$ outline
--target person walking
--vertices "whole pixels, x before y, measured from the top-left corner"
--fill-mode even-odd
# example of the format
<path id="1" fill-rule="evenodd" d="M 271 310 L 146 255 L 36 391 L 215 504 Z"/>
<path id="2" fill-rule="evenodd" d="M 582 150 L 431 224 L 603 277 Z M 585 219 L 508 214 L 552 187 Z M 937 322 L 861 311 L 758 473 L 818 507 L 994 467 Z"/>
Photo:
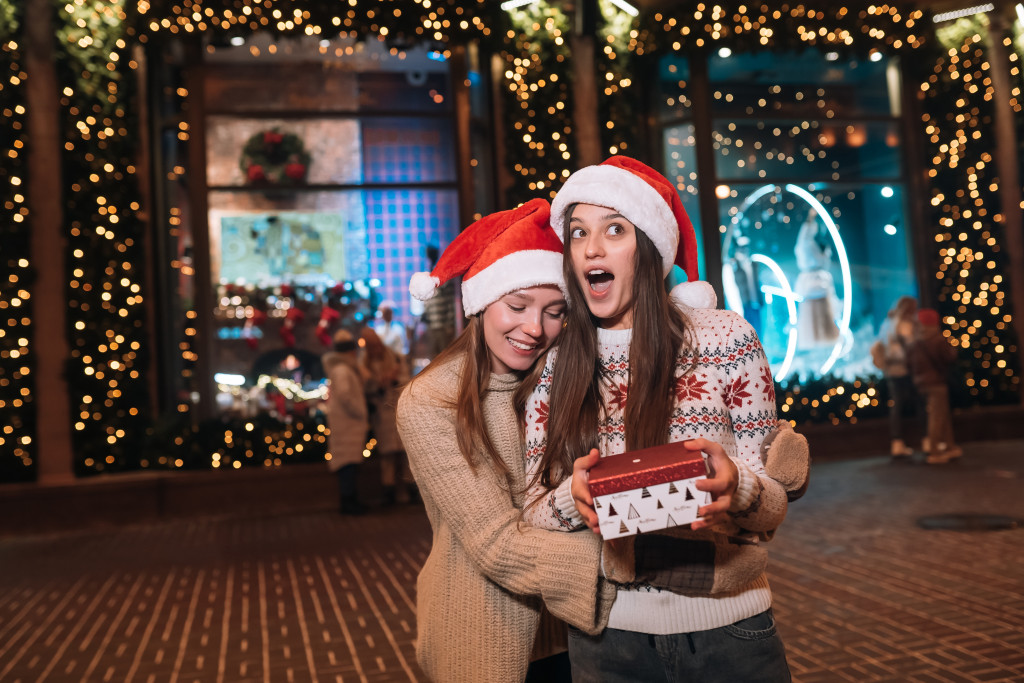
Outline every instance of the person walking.
<path id="1" fill-rule="evenodd" d="M 949 396 L 949 372 L 957 357 L 956 350 L 942 333 L 940 326 L 940 316 L 936 310 L 925 308 L 917 311 L 919 326 L 908 352 L 908 360 L 915 387 L 925 401 L 927 420 L 927 437 L 928 443 L 927 460 L 928 464 L 942 464 L 962 456 L 962 449 L 955 445 Z"/>
<path id="2" fill-rule="evenodd" d="M 871 349 L 873 363 L 882 371 L 888 386 L 890 401 L 889 413 L 890 453 L 893 458 L 900 458 L 912 455 L 914 451 L 908 444 L 905 434 L 904 416 L 909 412 L 916 414 L 918 401 L 908 365 L 907 356 L 908 350 L 914 340 L 917 326 L 917 300 L 910 296 L 901 296 L 890 310 Z M 927 438 L 925 438 L 925 449 L 927 452 Z"/>

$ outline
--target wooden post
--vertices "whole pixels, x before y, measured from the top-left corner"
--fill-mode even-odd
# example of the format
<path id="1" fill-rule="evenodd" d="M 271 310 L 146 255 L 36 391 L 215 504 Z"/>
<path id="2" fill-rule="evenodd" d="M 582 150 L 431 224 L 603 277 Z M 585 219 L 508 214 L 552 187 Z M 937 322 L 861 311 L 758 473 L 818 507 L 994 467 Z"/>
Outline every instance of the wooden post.
<path id="1" fill-rule="evenodd" d="M 572 106 L 575 135 L 575 147 L 577 155 L 577 168 L 598 164 L 603 160 L 604 156 L 601 144 L 600 127 L 598 120 L 598 87 L 595 69 L 595 59 L 596 27 L 594 23 L 598 11 L 595 0 L 579 0 L 577 8 L 577 22 L 571 38 L 571 67 L 573 76 L 572 95 Z"/>
<path id="2" fill-rule="evenodd" d="M 70 352 L 67 337 L 66 314 L 67 309 L 65 260 L 67 241 L 63 226 L 61 157 L 62 139 L 59 111 L 59 93 L 55 65 L 53 16 L 55 5 L 47 0 L 27 0 L 23 37 L 25 53 L 28 153 L 27 199 L 31 224 L 31 261 L 38 277 L 32 289 L 34 306 L 32 351 L 36 361 L 34 395 L 35 409 L 38 417 L 36 439 L 37 481 L 43 485 L 73 480 L 70 399 L 64 368 Z"/>
<path id="3" fill-rule="evenodd" d="M 1017 340 L 1017 376 L 1021 402 L 1024 405 L 1024 288 L 1024 212 L 1021 207 L 1022 195 L 1017 153 L 1019 149 L 1013 113 L 1010 106 L 1011 92 L 1009 66 L 1009 56 L 1003 41 L 1006 34 L 1006 24 L 1003 12 L 1010 8 L 998 8 L 989 14 L 989 35 L 991 42 L 991 69 L 993 93 L 993 104 L 996 142 L 994 153 L 998 170 L 1003 229 L 1003 248 L 1006 252 L 1009 267 L 1005 277 L 1008 283 L 1013 322 Z"/>

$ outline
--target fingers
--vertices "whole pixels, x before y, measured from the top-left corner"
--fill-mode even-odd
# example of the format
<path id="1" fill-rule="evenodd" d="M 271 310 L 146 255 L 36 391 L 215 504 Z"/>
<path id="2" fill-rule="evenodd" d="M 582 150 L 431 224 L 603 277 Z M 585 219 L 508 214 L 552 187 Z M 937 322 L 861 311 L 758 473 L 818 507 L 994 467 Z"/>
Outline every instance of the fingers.
<path id="1" fill-rule="evenodd" d="M 700 450 L 707 454 L 709 473 L 707 478 L 694 483 L 696 489 L 711 493 L 712 502 L 698 509 L 699 518 L 691 526 L 695 531 L 727 520 L 732 497 L 738 487 L 738 470 L 720 444 L 702 439 L 694 439 L 683 443 L 688 450 Z"/>
<path id="2" fill-rule="evenodd" d="M 577 459 L 574 463 L 572 480 L 570 491 L 576 505 L 577 511 L 591 530 L 597 532 L 599 527 L 597 514 L 593 506 L 593 500 L 589 488 L 589 471 L 598 461 L 600 457 L 598 449 L 591 449 L 588 455 Z"/>

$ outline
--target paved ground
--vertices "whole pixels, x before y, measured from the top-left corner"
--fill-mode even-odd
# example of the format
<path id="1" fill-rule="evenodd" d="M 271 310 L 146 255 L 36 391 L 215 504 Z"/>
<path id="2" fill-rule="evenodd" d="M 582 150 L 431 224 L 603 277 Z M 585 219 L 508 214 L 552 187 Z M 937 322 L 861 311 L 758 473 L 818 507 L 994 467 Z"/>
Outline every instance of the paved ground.
<path id="1" fill-rule="evenodd" d="M 0 539 L 0 681 L 7 683 L 94 681 L 134 682 L 363 682 L 423 680 L 413 656 L 415 576 L 429 549 L 429 528 L 421 509 L 404 507 L 354 520 L 324 513 L 262 518 L 177 521 L 106 530 Z M 1024 519 L 1024 441 L 968 443 L 963 461 L 939 467 L 878 457 L 815 462 L 809 494 L 792 508 L 783 530 L 771 545 L 770 573 L 778 617 L 796 682 L 887 681 L 893 682 L 1024 681 L 1024 529 L 993 531 L 924 530 L 917 523 L 921 517 L 954 513 L 986 513 Z"/>

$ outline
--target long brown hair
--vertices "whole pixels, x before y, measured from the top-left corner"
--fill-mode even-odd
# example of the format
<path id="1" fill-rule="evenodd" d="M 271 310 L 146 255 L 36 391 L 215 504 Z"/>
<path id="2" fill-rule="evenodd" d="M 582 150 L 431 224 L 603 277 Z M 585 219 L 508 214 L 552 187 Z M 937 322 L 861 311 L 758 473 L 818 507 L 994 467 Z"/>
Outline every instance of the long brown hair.
<path id="1" fill-rule="evenodd" d="M 456 432 L 459 451 L 472 469 L 479 463 L 475 453 L 482 448 L 496 472 L 506 477 L 511 473 L 497 450 L 489 434 L 483 417 L 482 400 L 489 386 L 491 373 L 491 357 L 484 337 L 482 315 L 478 314 L 470 317 L 463 332 L 430 363 L 411 383 L 451 362 L 462 362 L 457 390 L 449 405 L 456 412 Z M 513 404 L 521 430 L 523 429 L 526 403 L 543 370 L 546 353 L 535 362 L 531 370 L 524 373 L 524 379 L 513 395 Z"/>
<path id="2" fill-rule="evenodd" d="M 636 250 L 634 256 L 632 335 L 629 350 L 629 381 L 624 419 L 627 451 L 662 444 L 668 442 L 668 428 L 674 406 L 675 368 L 678 352 L 690 360 L 685 372 L 690 372 L 695 364 L 688 319 L 670 299 L 662 273 L 662 257 L 641 226 L 636 226 Z M 600 365 L 596 328 L 599 322 L 589 311 L 584 294 L 576 278 L 571 255 L 571 240 L 567 237 L 563 251 L 563 271 L 573 305 L 568 308 L 566 325 L 559 339 L 561 350 L 556 358 L 550 395 L 546 450 L 542 457 L 538 481 L 551 489 L 571 473 L 574 460 L 585 455 L 598 444 L 598 430 L 601 406 L 599 383 Z M 576 204 L 566 212 L 565 225 L 569 225 Z"/>

